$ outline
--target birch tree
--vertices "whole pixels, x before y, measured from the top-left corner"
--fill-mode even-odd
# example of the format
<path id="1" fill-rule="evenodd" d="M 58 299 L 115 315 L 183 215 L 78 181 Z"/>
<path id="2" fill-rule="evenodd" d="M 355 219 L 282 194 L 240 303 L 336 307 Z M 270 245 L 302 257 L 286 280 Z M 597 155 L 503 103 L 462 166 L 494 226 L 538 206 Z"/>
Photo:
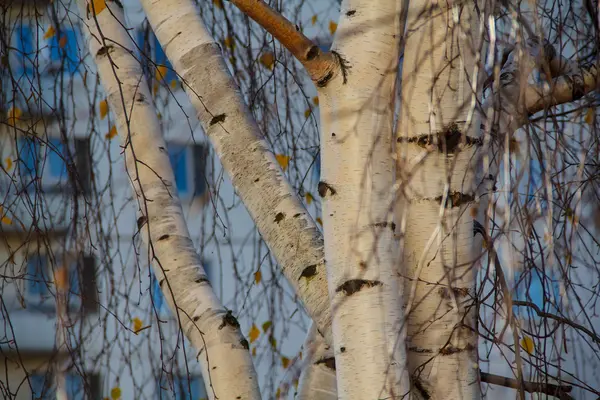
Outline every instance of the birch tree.
<path id="1" fill-rule="evenodd" d="M 585 337 L 578 351 L 597 350 L 592 318 L 580 323 L 577 316 L 591 301 L 588 293 L 582 303 L 580 288 L 595 293 L 595 287 L 575 282 L 572 270 L 577 228 L 586 230 L 580 200 L 586 194 L 593 205 L 595 164 L 585 160 L 597 154 L 583 146 L 595 143 L 597 99 L 585 97 L 598 88 L 597 46 L 584 41 L 599 34 L 577 31 L 578 21 L 598 21 L 598 7 L 585 1 L 581 7 L 543 4 L 527 7 L 507 3 L 347 0 L 340 3 L 339 20 L 328 22 L 333 39 L 330 50 L 321 49 L 289 16 L 291 10 L 261 1 L 234 0 L 196 3 L 186 0 L 141 0 L 143 11 L 173 67 L 215 152 L 274 260 L 314 323 L 305 343 L 299 399 L 370 398 L 480 399 L 493 385 L 513 388 L 523 400 L 526 392 L 569 398 L 574 385 L 582 396 L 599 395 L 598 388 L 554 362 L 568 352 L 567 333 Z M 150 89 L 144 81 L 122 8 L 117 2 L 81 3 L 83 23 L 89 31 L 89 47 L 115 117 L 139 211 L 138 227 L 144 236 L 156 275 L 185 335 L 196 349 L 210 398 L 260 398 L 249 346 L 235 318 L 223 306 L 211 288 L 196 251 L 176 191 Z M 268 124 L 257 122 L 250 98 L 243 90 L 233 47 L 234 20 L 252 33 L 250 18 L 290 53 L 313 83 L 319 106 L 320 179 L 316 188 L 320 198 L 322 233 L 308 208 L 310 202 L 271 149 Z M 575 126 L 582 114 L 586 124 L 573 136 L 564 123 L 555 131 L 576 142 L 579 157 L 570 157 L 574 150 L 546 127 L 540 132 L 565 153 L 551 156 L 550 145 L 535 144 L 535 124 L 565 117 Z M 537 192 L 522 201 L 523 176 L 531 177 L 534 153 L 541 169 Z M 487 345 L 508 361 L 501 375 L 483 368 Z M 569 219 L 570 238 L 562 249 L 554 242 L 567 234 L 557 231 L 556 209 Z M 539 275 L 544 298 L 541 308 L 528 298 L 534 273 Z M 551 269 L 560 270 L 561 298 L 546 294 Z M 520 308 L 532 309 L 543 321 L 527 325 Z M 214 36 L 217 23 L 223 23 L 228 33 L 219 46 Z M 560 112 L 556 106 L 577 101 L 588 102 L 584 114 L 573 105 Z M 579 239 L 581 248 L 598 247 L 591 234 Z M 567 37 L 574 57 L 565 57 L 559 43 Z M 579 258 L 581 265 L 594 266 L 593 250 Z M 517 296 L 521 280 L 528 286 L 525 301 Z M 260 61 L 277 70 L 274 53 Z M 573 177 L 586 184 L 570 194 Z M 280 55 L 281 64 L 292 69 L 296 64 Z M 246 60 L 252 60 L 252 41 L 248 38 Z M 584 50 L 592 53 L 586 60 L 579 56 Z M 559 168 L 577 170 L 571 176 Z"/>

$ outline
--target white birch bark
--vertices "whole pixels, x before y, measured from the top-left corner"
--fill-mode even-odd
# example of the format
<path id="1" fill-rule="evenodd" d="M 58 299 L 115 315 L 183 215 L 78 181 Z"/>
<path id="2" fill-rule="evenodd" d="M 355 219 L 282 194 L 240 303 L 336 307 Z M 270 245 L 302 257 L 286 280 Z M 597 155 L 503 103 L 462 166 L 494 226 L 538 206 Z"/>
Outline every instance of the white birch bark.
<path id="1" fill-rule="evenodd" d="M 476 310 L 472 307 L 475 293 L 475 264 L 481 253 L 481 238 L 473 238 L 472 213 L 476 214 L 477 186 L 482 182 L 476 174 L 481 144 L 479 122 L 468 119 L 474 94 L 471 86 L 478 48 L 474 40 L 478 27 L 478 17 L 474 2 L 431 2 L 427 0 L 413 0 L 409 6 L 402 73 L 402 101 L 397 144 L 399 182 L 406 183 L 404 202 L 397 210 L 397 218 L 407 215 L 403 240 L 403 273 L 408 325 L 408 360 L 413 386 L 413 393 L 418 397 L 436 399 L 480 399 L 479 372 L 477 362 L 477 334 L 474 330 Z"/>
<path id="2" fill-rule="evenodd" d="M 247 343 L 235 318 L 224 309 L 211 287 L 189 234 L 177 193 L 173 174 L 155 110 L 151 102 L 151 95 L 142 73 L 140 62 L 133 56 L 135 47 L 126 29 L 122 6 L 107 0 L 108 8 L 99 12 L 95 17 L 92 10 L 84 23 L 88 29 L 88 41 L 90 52 L 94 58 L 125 150 L 126 165 L 139 205 L 138 226 L 149 246 L 149 259 L 168 303 L 177 316 L 183 332 L 197 351 L 209 399 L 260 399 L 256 376 Z M 84 16 L 86 3 L 81 4 Z"/>
<path id="3" fill-rule="evenodd" d="M 342 3 L 340 21 L 332 49 L 338 56 L 342 71 L 324 87 L 318 87 L 320 104 L 322 176 L 318 191 L 323 200 L 323 217 L 328 280 L 333 322 L 333 339 L 337 380 L 337 390 L 339 399 L 402 399 L 408 392 L 408 377 L 405 365 L 405 346 L 402 325 L 401 297 L 395 270 L 397 244 L 394 239 L 393 208 L 394 162 L 392 154 L 394 84 L 397 74 L 399 36 L 400 2 L 395 0 L 379 1 L 350 0 Z"/>
<path id="4" fill-rule="evenodd" d="M 234 187 L 286 277 L 303 303 L 308 313 L 328 342 L 331 342 L 331 316 L 327 295 L 327 287 L 322 235 L 289 184 L 244 101 L 223 59 L 220 47 L 212 38 L 203 23 L 192 0 L 141 0 L 142 5 L 150 23 L 169 60 L 183 81 L 183 86 L 196 110 L 199 119 Z"/>
<path id="5" fill-rule="evenodd" d="M 299 400 L 337 400 L 337 389 L 336 382 L 335 363 L 333 349 L 317 331 L 314 323 L 310 329 L 304 348 L 305 360 L 302 369 L 296 398 Z"/>

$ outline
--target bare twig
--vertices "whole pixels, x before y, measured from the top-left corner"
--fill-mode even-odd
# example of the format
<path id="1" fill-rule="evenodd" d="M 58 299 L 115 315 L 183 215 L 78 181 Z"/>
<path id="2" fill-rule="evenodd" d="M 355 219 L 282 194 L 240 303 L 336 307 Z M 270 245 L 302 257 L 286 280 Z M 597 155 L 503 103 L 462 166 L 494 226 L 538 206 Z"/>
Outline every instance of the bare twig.
<path id="1" fill-rule="evenodd" d="M 574 398 L 568 394 L 572 390 L 572 386 L 568 385 L 558 385 L 549 383 L 533 382 L 522 382 L 520 386 L 519 382 L 515 379 L 511 378 L 487 373 L 480 370 L 481 381 L 492 384 L 516 389 L 521 387 L 524 390 L 530 393 L 542 393 L 557 397 L 562 400 L 574 400 Z"/>
<path id="2" fill-rule="evenodd" d="M 291 52 L 294 57 L 300 61 L 307 71 L 312 79 L 317 85 L 324 86 L 332 76 L 333 72 L 339 67 L 335 57 L 331 52 L 322 52 L 316 44 L 302 33 L 297 25 L 295 25 L 278 12 L 272 8 L 262 0 L 228 0 L 245 14 L 252 19 L 267 31 L 285 47 Z"/>

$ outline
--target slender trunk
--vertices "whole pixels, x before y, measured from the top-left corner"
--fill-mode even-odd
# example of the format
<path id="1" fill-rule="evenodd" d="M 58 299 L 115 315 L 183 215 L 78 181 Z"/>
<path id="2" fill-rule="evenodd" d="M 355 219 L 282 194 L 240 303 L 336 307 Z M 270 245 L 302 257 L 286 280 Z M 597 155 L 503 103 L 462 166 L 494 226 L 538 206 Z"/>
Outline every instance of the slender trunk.
<path id="1" fill-rule="evenodd" d="M 321 113 L 321 138 L 322 180 L 319 184 L 319 193 L 323 200 L 323 217 L 328 280 L 333 322 L 333 339 L 337 379 L 337 391 L 340 399 L 357 399 L 402 398 L 408 391 L 400 293 L 395 272 L 396 248 L 391 210 L 393 201 L 394 169 L 392 150 L 393 93 L 398 61 L 400 1 L 392 0 L 375 2 L 354 0 L 342 2 L 340 22 L 332 49 L 339 58 L 342 71 L 324 87 L 318 87 Z"/>
<path id="2" fill-rule="evenodd" d="M 149 246 L 149 258 L 166 299 L 177 316 L 183 332 L 197 350 L 208 394 L 211 399 L 218 398 L 259 399 L 260 395 L 255 372 L 246 341 L 235 318 L 223 308 L 211 287 L 189 234 L 176 189 L 174 177 L 149 89 L 144 79 L 140 63 L 134 56 L 134 45 L 127 31 L 122 7 L 116 2 L 106 2 L 107 9 L 94 10 L 89 2 L 88 18 L 85 22 L 89 31 L 88 43 L 108 98 L 108 102 L 116 120 L 118 130 L 125 152 L 126 165 L 139 205 L 138 227 Z M 105 2 L 92 2 L 97 6 Z"/>
<path id="3" fill-rule="evenodd" d="M 331 342 L 331 316 L 327 295 L 327 287 L 322 237 L 314 222 L 283 174 L 244 101 L 222 57 L 220 47 L 209 34 L 198 14 L 195 4 L 190 0 L 142 0 L 142 5 L 150 23 L 169 60 L 183 81 L 183 86 L 196 110 L 199 119 L 233 185 L 285 275 L 303 302 L 309 314 L 327 340 Z"/>
<path id="4" fill-rule="evenodd" d="M 337 400 L 337 392 L 335 366 L 335 362 L 333 348 L 326 343 L 324 338 L 318 333 L 313 323 L 304 346 L 305 361 L 303 366 L 296 398 L 299 400 Z"/>
<path id="5" fill-rule="evenodd" d="M 474 302 L 476 277 L 475 265 L 481 252 L 481 238 L 473 238 L 472 218 L 477 212 L 478 178 L 475 173 L 481 141 L 478 137 L 479 123 L 468 118 L 474 94 L 471 86 L 478 48 L 473 32 L 477 32 L 478 18 L 473 2 L 459 2 L 453 5 L 420 0 L 410 2 L 407 25 L 402 73 L 402 99 L 397 148 L 399 182 L 406 184 L 402 206 L 397 209 L 398 220 L 406 214 L 406 227 L 403 238 L 403 275 L 408 325 L 408 362 L 416 397 L 436 399 L 480 399 L 479 372 L 477 362 L 477 334 L 474 329 L 476 313 Z"/>

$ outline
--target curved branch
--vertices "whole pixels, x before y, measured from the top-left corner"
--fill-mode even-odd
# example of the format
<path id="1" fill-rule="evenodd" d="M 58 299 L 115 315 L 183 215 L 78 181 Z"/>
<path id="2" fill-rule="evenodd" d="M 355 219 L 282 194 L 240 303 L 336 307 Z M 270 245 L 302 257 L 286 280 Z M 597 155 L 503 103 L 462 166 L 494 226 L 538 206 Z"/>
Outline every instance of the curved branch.
<path id="1" fill-rule="evenodd" d="M 285 47 L 291 52 L 293 56 L 301 62 L 309 74 L 312 80 L 320 86 L 324 86 L 332 77 L 334 70 L 338 69 L 338 64 L 332 52 L 322 52 L 316 44 L 302 33 L 297 25 L 295 25 L 278 12 L 272 8 L 262 0 L 228 0 L 245 14 L 252 19 L 267 31 Z"/>
<path id="2" fill-rule="evenodd" d="M 557 397 L 562 400 L 574 400 L 574 398 L 568 394 L 572 390 L 572 386 L 568 385 L 559 385 L 547 383 L 524 381 L 521 385 L 518 380 L 512 378 L 491 374 L 481 371 L 480 370 L 481 381 L 491 384 L 517 389 L 520 387 L 524 390 L 530 393 L 542 393 Z"/>

